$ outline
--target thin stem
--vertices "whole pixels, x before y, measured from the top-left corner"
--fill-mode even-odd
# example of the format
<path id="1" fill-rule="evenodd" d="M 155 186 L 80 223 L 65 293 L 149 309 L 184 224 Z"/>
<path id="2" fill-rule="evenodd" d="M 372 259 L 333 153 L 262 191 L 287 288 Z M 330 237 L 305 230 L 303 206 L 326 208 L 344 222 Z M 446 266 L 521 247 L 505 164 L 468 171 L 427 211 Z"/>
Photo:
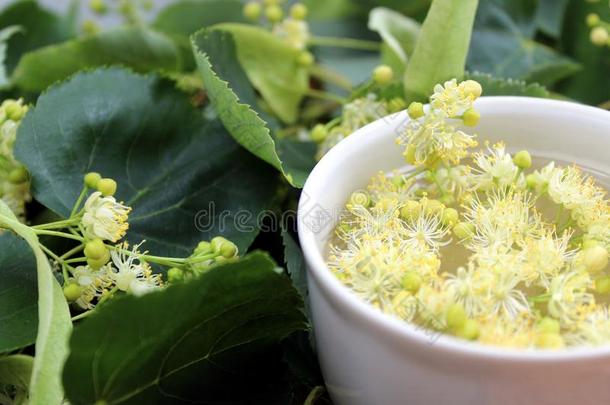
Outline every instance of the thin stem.
<path id="1" fill-rule="evenodd" d="M 372 51 L 379 51 L 381 48 L 381 43 L 374 41 L 365 40 L 350 38 L 331 37 L 317 36 L 312 36 L 308 42 L 309 45 L 315 46 L 319 46 L 343 48 L 363 50 Z"/>
<path id="2" fill-rule="evenodd" d="M 314 77 L 322 81 L 336 86 L 349 92 L 353 91 L 353 84 L 346 78 L 339 73 L 331 69 L 321 65 L 316 64 L 309 68 L 309 73 Z"/>
<path id="3" fill-rule="evenodd" d="M 84 245 L 80 244 L 82 245 L 77 246 L 74 248 L 65 253 L 61 256 L 60 257 L 63 261 L 76 253 L 77 253 L 84 249 Z"/>
<path id="4" fill-rule="evenodd" d="M 78 219 L 74 218 L 58 221 L 32 226 L 33 229 L 52 229 L 67 228 L 74 224 L 78 223 Z"/>
<path id="5" fill-rule="evenodd" d="M 309 89 L 304 93 L 308 96 L 321 99 L 334 101 L 340 104 L 345 104 L 349 101 L 346 98 L 327 92 L 322 91 L 314 89 Z"/>
<path id="6" fill-rule="evenodd" d="M 49 256 L 53 258 L 62 268 L 62 273 L 64 281 L 64 283 L 66 283 L 69 277 L 68 271 L 66 266 L 67 266 L 65 262 L 47 247 L 41 244 L 39 244 L 40 248 Z"/>
<path id="7" fill-rule="evenodd" d="M 68 233 L 56 231 L 48 230 L 34 229 L 35 233 L 38 235 L 44 235 L 61 237 L 69 239 L 76 240 L 81 242 L 85 239 L 83 237 L 75 235 Z"/>
<path id="8" fill-rule="evenodd" d="M 75 258 L 64 260 L 65 263 L 73 263 L 86 262 L 87 260 L 87 258 L 83 257 L 77 257 L 79 258 Z"/>
<path id="9" fill-rule="evenodd" d="M 71 319 L 73 322 L 87 317 L 88 316 L 95 311 L 93 310 L 89 310 L 82 313 L 71 318 Z"/>
<path id="10" fill-rule="evenodd" d="M 84 186 L 78 198 L 77 199 L 75 204 L 70 215 L 71 218 L 74 217 L 74 216 L 80 207 L 81 204 L 88 190 L 88 186 Z"/>

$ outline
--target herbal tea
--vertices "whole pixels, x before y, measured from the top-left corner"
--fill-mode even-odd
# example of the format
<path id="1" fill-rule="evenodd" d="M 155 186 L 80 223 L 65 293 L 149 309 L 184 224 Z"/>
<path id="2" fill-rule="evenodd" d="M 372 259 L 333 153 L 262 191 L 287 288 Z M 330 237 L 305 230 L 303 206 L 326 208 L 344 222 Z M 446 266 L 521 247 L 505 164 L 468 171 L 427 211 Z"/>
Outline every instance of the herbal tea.
<path id="1" fill-rule="evenodd" d="M 457 125 L 476 126 L 480 114 L 472 107 L 482 90 L 478 83 L 471 81 L 458 83 L 454 80 L 436 87 L 427 114 L 420 103 L 412 103 L 407 110 L 411 120 L 397 140 L 412 170 L 374 176 L 366 189 L 352 193 L 329 250 L 328 265 L 338 278 L 362 298 L 387 313 L 426 328 L 487 344 L 523 348 L 557 349 L 567 346 L 598 345 L 610 342 L 610 322 L 607 297 L 610 293 L 610 278 L 608 274 L 608 249 L 610 245 L 610 210 L 606 196 L 607 177 L 596 173 L 600 182 L 584 170 L 568 163 L 534 158 L 526 151 L 509 154 L 504 144 L 478 146 L 477 137 L 460 130 Z"/>

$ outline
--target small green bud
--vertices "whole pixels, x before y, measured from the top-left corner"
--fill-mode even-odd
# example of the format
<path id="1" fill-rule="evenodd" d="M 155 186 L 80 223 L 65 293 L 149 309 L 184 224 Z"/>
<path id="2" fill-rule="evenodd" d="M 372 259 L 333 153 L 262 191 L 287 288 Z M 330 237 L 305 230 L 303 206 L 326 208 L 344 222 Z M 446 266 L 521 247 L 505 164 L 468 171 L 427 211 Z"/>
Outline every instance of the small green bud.
<path id="1" fill-rule="evenodd" d="M 522 169 L 528 169 L 532 164 L 532 159 L 530 154 L 527 150 L 523 150 L 516 153 L 513 158 L 513 163 L 518 167 Z"/>
<path id="2" fill-rule="evenodd" d="M 293 19 L 299 20 L 303 20 L 307 17 L 308 11 L 307 7 L 304 4 L 300 3 L 296 3 L 291 7 L 290 12 L 290 14 Z"/>
<path id="3" fill-rule="evenodd" d="M 63 292 L 64 296 L 68 302 L 73 302 L 80 298 L 82 290 L 81 288 L 78 284 L 74 283 L 66 284 L 63 288 Z"/>
<path id="4" fill-rule="evenodd" d="M 210 253 L 214 250 L 211 243 L 206 241 L 200 241 L 194 251 L 194 253 L 197 255 Z"/>
<path id="5" fill-rule="evenodd" d="M 445 209 L 442 216 L 442 223 L 448 226 L 452 226 L 458 223 L 459 219 L 459 214 L 457 210 L 453 208 L 449 208 Z"/>
<path id="6" fill-rule="evenodd" d="M 313 54 L 307 51 L 301 51 L 297 58 L 297 62 L 300 66 L 304 67 L 308 67 L 312 65 L 313 65 L 315 59 L 314 58 Z"/>
<path id="7" fill-rule="evenodd" d="M 27 107 L 22 105 L 21 102 L 14 100 L 6 100 L 3 104 L 6 114 L 7 118 L 11 120 L 16 122 L 21 120 L 27 111 Z"/>
<path id="8" fill-rule="evenodd" d="M 107 6 L 104 0 L 90 0 L 89 2 L 89 6 L 92 11 L 98 14 L 104 14 L 107 10 Z"/>
<path id="9" fill-rule="evenodd" d="M 117 184 L 113 179 L 107 178 L 102 178 L 97 182 L 96 186 L 97 190 L 102 193 L 102 195 L 106 196 L 110 196 L 114 195 L 117 189 Z"/>
<path id="10" fill-rule="evenodd" d="M 179 268 L 173 267 L 174 268 L 170 268 L 167 272 L 167 279 L 169 283 L 175 283 L 180 282 L 184 280 L 184 272 L 183 270 Z"/>
<path id="11" fill-rule="evenodd" d="M 420 216 L 421 209 L 421 205 L 419 202 L 412 200 L 408 200 L 400 210 L 400 217 L 404 220 L 413 220 Z"/>
<path id="12" fill-rule="evenodd" d="M 404 110 L 406 107 L 406 102 L 403 98 L 399 97 L 396 97 L 391 99 L 388 103 L 388 108 L 390 112 L 396 112 Z"/>
<path id="13" fill-rule="evenodd" d="M 610 276 L 605 276 L 600 278 L 595 281 L 595 289 L 598 294 L 610 294 Z"/>
<path id="14" fill-rule="evenodd" d="M 449 194 L 445 194 L 439 198 L 439 201 L 446 206 L 449 205 L 451 205 L 455 203 L 455 198 L 453 195 Z"/>
<path id="15" fill-rule="evenodd" d="M 467 316 L 464 308 L 460 303 L 455 303 L 450 305 L 446 313 L 446 321 L 447 327 L 451 330 L 457 330 L 463 326 L 467 319 Z"/>
<path id="16" fill-rule="evenodd" d="M 402 175 L 398 175 L 398 174 L 391 177 L 391 181 L 394 186 L 399 187 L 403 186 L 405 183 L 404 178 Z"/>
<path id="17" fill-rule="evenodd" d="M 100 180 L 101 180 L 101 176 L 99 173 L 93 172 L 88 172 L 84 177 L 84 184 L 89 188 L 93 189 L 97 189 L 97 185 Z"/>
<path id="18" fill-rule="evenodd" d="M 537 326 L 538 331 L 542 333 L 549 333 L 558 334 L 560 331 L 560 323 L 556 320 L 552 318 L 548 317 L 543 317 L 539 322 Z"/>
<path id="19" fill-rule="evenodd" d="M 473 108 L 470 108 L 465 111 L 464 112 L 462 117 L 464 125 L 471 127 L 473 127 L 477 125 L 480 119 L 480 115 L 478 111 Z"/>
<path id="20" fill-rule="evenodd" d="M 219 253 L 223 257 L 227 259 L 232 258 L 236 256 L 238 252 L 237 246 L 232 242 L 221 236 L 216 236 L 211 241 L 211 247 L 215 253 Z"/>
<path id="21" fill-rule="evenodd" d="M 606 46 L 610 37 L 609 33 L 608 33 L 607 29 L 601 26 L 599 26 L 592 29 L 590 35 L 590 39 L 593 44 L 599 46 Z"/>
<path id="22" fill-rule="evenodd" d="M 418 102 L 412 102 L 407 109 L 408 116 L 412 119 L 417 119 L 423 117 L 425 114 L 423 106 L 423 104 Z"/>
<path id="23" fill-rule="evenodd" d="M 604 247 L 597 245 L 582 251 L 582 257 L 583 263 L 587 271 L 591 273 L 596 273 L 604 269 L 608 264 L 609 258 L 608 251 Z"/>
<path id="24" fill-rule="evenodd" d="M 461 240 L 470 239 L 475 233 L 475 227 L 473 224 L 465 222 L 458 222 L 453 228 L 453 233 L 457 238 Z"/>
<path id="25" fill-rule="evenodd" d="M 265 15 L 268 20 L 273 23 L 276 23 L 282 20 L 283 16 L 283 12 L 281 8 L 277 5 L 271 5 L 265 8 Z"/>
<path id="26" fill-rule="evenodd" d="M 456 335 L 464 339 L 471 340 L 475 340 L 479 337 L 480 331 L 478 322 L 472 319 L 466 319 L 461 327 L 456 331 Z"/>
<path id="27" fill-rule="evenodd" d="M 428 215 L 437 215 L 442 214 L 444 209 L 445 209 L 445 205 L 444 204 L 437 200 L 431 199 L 429 199 L 425 201 L 424 206 L 424 212 Z"/>
<path id="28" fill-rule="evenodd" d="M 311 131 L 310 135 L 312 140 L 317 143 L 319 143 L 323 142 L 326 138 L 328 134 L 328 132 L 326 128 L 323 124 L 317 124 Z"/>
<path id="29" fill-rule="evenodd" d="M 384 85 L 390 83 L 393 78 L 394 74 L 392 68 L 386 65 L 379 65 L 374 69 L 373 74 L 373 80 L 376 84 L 380 85 Z"/>
<path id="30" fill-rule="evenodd" d="M 414 272 L 409 272 L 404 275 L 401 281 L 402 287 L 407 291 L 413 294 L 418 292 L 422 284 L 422 279 L 420 275 Z"/>
<path id="31" fill-rule="evenodd" d="M 13 184 L 20 184 L 26 182 L 28 179 L 29 175 L 27 171 L 24 167 L 20 166 L 10 171 L 9 175 L 8 176 L 8 180 Z"/>
<path id="32" fill-rule="evenodd" d="M 483 91 L 482 87 L 477 81 L 471 80 L 465 80 L 467 81 L 463 82 L 464 90 L 467 94 L 471 95 L 474 99 L 480 97 Z"/>
<path id="33" fill-rule="evenodd" d="M 357 191 L 352 193 L 349 200 L 349 204 L 356 206 L 360 206 L 367 207 L 370 205 L 371 201 L 370 197 L 367 192 L 361 191 Z"/>
<path id="34" fill-rule="evenodd" d="M 594 247 L 599 246 L 600 244 L 597 240 L 591 239 L 587 239 L 583 241 L 581 246 L 581 250 L 585 250 Z"/>
<path id="35" fill-rule="evenodd" d="M 88 36 L 97 34 L 99 33 L 101 29 L 99 25 L 95 21 L 90 19 L 87 19 L 83 21 L 81 28 L 83 33 Z"/>
<path id="36" fill-rule="evenodd" d="M 262 11 L 262 7 L 260 3 L 256 1 L 249 1 L 249 2 L 245 4 L 242 11 L 244 16 L 248 19 L 252 21 L 255 21 L 259 19 L 261 15 Z"/>
<path id="37" fill-rule="evenodd" d="M 600 23 L 600 18 L 598 14 L 594 13 L 591 13 L 587 15 L 586 20 L 587 25 L 592 28 L 593 27 Z"/>
<path id="38" fill-rule="evenodd" d="M 533 190 L 537 188 L 539 184 L 537 176 L 536 176 L 533 174 L 528 174 L 526 177 L 526 185 L 528 189 Z"/>
<path id="39" fill-rule="evenodd" d="M 556 333 L 541 333 L 536 337 L 536 341 L 535 343 L 538 348 L 547 349 L 560 349 L 564 347 L 564 343 L 563 339 L 560 334 Z"/>
<path id="40" fill-rule="evenodd" d="M 110 259 L 110 253 L 108 250 L 105 255 L 101 258 L 99 259 L 95 259 L 87 258 L 87 263 L 92 269 L 97 271 L 98 270 L 106 264 L 107 264 Z"/>
<path id="41" fill-rule="evenodd" d="M 410 144 L 407 147 L 403 154 L 407 163 L 413 166 L 416 162 L 416 150 L 415 146 Z"/>
<path id="42" fill-rule="evenodd" d="M 99 260 L 105 258 L 108 253 L 108 250 L 104 243 L 101 239 L 95 239 L 88 241 L 85 245 L 84 252 L 86 259 Z"/>

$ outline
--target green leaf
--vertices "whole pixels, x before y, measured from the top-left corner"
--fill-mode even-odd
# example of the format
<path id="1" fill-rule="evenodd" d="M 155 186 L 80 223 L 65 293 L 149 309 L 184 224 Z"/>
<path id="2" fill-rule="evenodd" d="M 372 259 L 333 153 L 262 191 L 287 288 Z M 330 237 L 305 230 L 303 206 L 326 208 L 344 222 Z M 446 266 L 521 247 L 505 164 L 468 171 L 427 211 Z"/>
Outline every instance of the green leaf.
<path id="1" fill-rule="evenodd" d="M 38 329 L 35 346 L 36 356 L 34 360 L 30 385 L 30 397 L 29 404 L 37 405 L 60 404 L 63 400 L 63 389 L 60 375 L 68 350 L 68 337 L 72 328 L 70 312 L 61 287 L 55 278 L 48 260 L 40 248 L 38 238 L 32 229 L 18 221 L 10 209 L 4 202 L 0 201 L 0 226 L 10 229 L 25 240 L 34 254 L 36 259 L 38 287 Z"/>
<path id="2" fill-rule="evenodd" d="M 271 110 L 284 122 L 291 123 L 297 121 L 300 104 L 309 87 L 308 71 L 298 64 L 299 51 L 292 48 L 265 29 L 259 27 L 241 24 L 226 23 L 216 25 L 212 29 L 225 31 L 232 34 L 235 44 L 237 59 L 254 87 L 259 91 Z"/>
<path id="3" fill-rule="evenodd" d="M 69 401 L 76 405 L 104 401 L 108 404 L 241 403 L 272 403 L 268 399 L 284 388 L 277 373 L 282 366 L 281 357 L 277 357 L 274 349 L 280 341 L 292 333 L 306 328 L 305 319 L 300 310 L 302 302 L 287 278 L 274 272 L 276 264 L 265 254 L 253 253 L 238 262 L 217 267 L 197 279 L 140 297 L 126 296 L 109 302 L 75 328 L 70 344 L 71 351 L 64 370 L 64 383 Z"/>
<path id="4" fill-rule="evenodd" d="M 284 229 L 282 232 L 282 238 L 284 246 L 284 258 L 287 270 L 292 280 L 295 287 L 299 292 L 303 298 L 305 303 L 307 303 L 308 294 L 307 277 L 306 264 L 302 253 L 299 246 L 290 233 L 290 232 Z"/>
<path id="5" fill-rule="evenodd" d="M 431 93 L 435 84 L 454 78 L 460 79 L 463 75 L 478 0 L 465 0 L 461 1 L 449 0 L 434 0 L 423 24 L 420 35 L 404 76 L 405 94 L 407 100 L 425 100 Z"/>
<path id="6" fill-rule="evenodd" d="M 258 233 L 257 215 L 271 205 L 275 195 L 277 182 L 273 170 L 244 151 L 233 141 L 219 121 L 193 108 L 186 96 L 174 88 L 172 83 L 152 75 L 142 76 L 118 67 L 75 75 L 71 80 L 51 88 L 39 98 L 35 107 L 29 112 L 19 128 L 15 150 L 17 159 L 27 167 L 32 177 L 32 193 L 38 201 L 62 216 L 68 216 L 80 192 L 84 174 L 93 170 L 118 182 L 117 198 L 133 208 L 129 218 L 130 228 L 126 238 L 133 243 L 146 239 L 146 248 L 160 255 L 189 255 L 199 241 L 221 234 L 234 241 L 243 252 Z"/>
<path id="7" fill-rule="evenodd" d="M 17 354 L 3 357 L 0 357 L 0 384 L 5 386 L 10 385 L 26 391 L 28 389 L 33 367 L 33 357 L 26 355 Z"/>
<path id="8" fill-rule="evenodd" d="M 257 103 L 256 97 L 245 73 L 237 61 L 232 34 L 219 30 L 204 30 L 192 37 L 193 51 L 208 94 L 222 121 L 235 140 L 252 153 L 282 172 L 287 179 L 295 186 L 302 186 L 309 172 L 315 163 L 313 157 L 315 150 L 314 144 L 306 144 L 288 141 L 276 143 L 271 134 L 269 123 L 275 126 L 275 121 L 266 114 L 260 114 L 254 109 Z M 282 162 L 280 154 L 288 160 Z"/>
<path id="9" fill-rule="evenodd" d="M 382 7 L 372 9 L 369 15 L 368 28 L 373 31 L 378 32 L 384 42 L 384 46 L 382 49 L 382 62 L 392 67 L 397 75 L 403 73 L 409 57 L 413 52 L 419 33 L 421 27 L 418 22 L 395 11 Z"/>
<path id="10" fill-rule="evenodd" d="M 539 0 L 539 3 L 536 15 L 536 21 L 538 29 L 542 32 L 554 38 L 558 38 L 561 34 L 561 31 L 569 0 Z"/>
<path id="11" fill-rule="evenodd" d="M 12 36 L 8 42 L 8 50 L 6 56 L 6 71 L 10 75 L 23 54 L 38 48 L 55 43 L 65 41 L 74 35 L 75 28 L 73 22 L 68 18 L 63 18 L 48 11 L 39 6 L 36 1 L 25 0 L 15 2 L 0 12 L 0 28 L 4 28 L 9 26 L 18 25 L 22 28 L 21 32 L 16 35 Z"/>
<path id="12" fill-rule="evenodd" d="M 536 83 L 529 84 L 523 81 L 511 79 L 496 78 L 488 74 L 475 72 L 473 73 L 466 73 L 464 79 L 471 79 L 480 83 L 483 89 L 483 96 L 520 96 L 546 98 L 550 97 L 548 90 L 544 87 Z"/>
<path id="13" fill-rule="evenodd" d="M 56 45 L 49 46 L 24 55 L 15 70 L 13 80 L 21 89 L 34 92 L 43 90 L 53 83 L 64 79 L 80 70 L 102 66 L 116 64 L 128 66 L 137 71 L 144 72 L 155 70 L 178 71 L 181 66 L 180 54 L 176 45 L 163 34 L 142 28 L 120 28 L 114 30 L 102 32 L 96 35 L 80 38 Z"/>
<path id="14" fill-rule="evenodd" d="M 9 83 L 9 79 L 6 71 L 5 62 L 7 50 L 7 42 L 10 38 L 14 34 L 21 31 L 21 26 L 10 26 L 0 30 L 0 88 L 6 87 Z"/>
<path id="15" fill-rule="evenodd" d="M 189 36 L 202 28 L 224 22 L 245 22 L 242 11 L 243 4 L 238 0 L 182 0 L 182 1 L 171 4 L 160 11 L 152 25 L 156 30 L 167 33 L 179 35 L 185 37 L 187 41 Z"/>
<path id="16" fill-rule="evenodd" d="M 0 230 L 0 353 L 15 350 L 32 344 L 35 340 L 38 320 L 37 315 L 38 308 L 37 303 L 38 297 L 36 275 L 36 265 L 35 258 L 25 241 L 9 231 Z"/>

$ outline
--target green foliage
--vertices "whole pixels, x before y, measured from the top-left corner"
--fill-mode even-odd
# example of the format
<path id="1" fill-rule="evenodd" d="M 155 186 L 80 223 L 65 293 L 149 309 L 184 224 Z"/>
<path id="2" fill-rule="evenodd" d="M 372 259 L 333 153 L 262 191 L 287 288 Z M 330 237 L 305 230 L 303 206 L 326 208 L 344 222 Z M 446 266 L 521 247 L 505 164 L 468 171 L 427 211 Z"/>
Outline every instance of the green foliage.
<path id="1" fill-rule="evenodd" d="M 423 24 L 419 38 L 412 56 L 407 66 L 404 77 L 405 94 L 407 101 L 424 100 L 429 96 L 435 84 L 454 78 L 460 79 L 464 73 L 464 69 L 475 13 L 477 9 L 478 0 L 467 0 L 458 2 L 453 0 L 434 0 Z"/>
<path id="2" fill-rule="evenodd" d="M 276 181 L 272 171 L 242 150 L 230 137 L 218 120 L 207 118 L 189 104 L 187 98 L 169 83 L 152 76 L 141 76 L 119 68 L 111 68 L 77 75 L 63 84 L 53 87 L 40 97 L 34 109 L 27 115 L 20 128 L 16 148 L 16 156 L 28 169 L 32 176 L 33 194 L 38 201 L 62 216 L 68 216 L 81 189 L 84 174 L 93 170 L 114 179 L 119 183 L 117 197 L 133 208 L 129 218 L 130 228 L 127 238 L 132 243 L 147 239 L 147 248 L 161 254 L 189 255 L 198 242 L 222 234 L 237 244 L 242 252 L 251 243 L 258 230 L 256 214 L 270 206 L 276 192 Z M 233 217 L 237 212 L 250 213 L 238 229 Z"/>
<path id="3" fill-rule="evenodd" d="M 205 27 L 224 22 L 245 22 L 242 12 L 242 3 L 238 0 L 184 0 L 171 4 L 160 11 L 152 25 L 156 30 L 166 33 L 178 35 L 188 40 L 188 36 Z"/>
<path id="4" fill-rule="evenodd" d="M 518 80 L 497 78 L 487 74 L 475 72 L 473 73 L 465 73 L 465 79 L 471 79 L 480 83 L 483 89 L 483 95 L 486 96 L 519 96 L 532 97 L 549 98 L 550 94 L 546 88 L 536 83 L 528 83 Z"/>
<path id="5" fill-rule="evenodd" d="M 37 301 L 38 297 L 37 288 L 35 259 L 26 242 L 10 231 L 0 231 L 0 315 L 0 353 L 15 350 L 32 344 L 36 338 L 37 322 Z"/>
<path id="6" fill-rule="evenodd" d="M 13 79 L 16 85 L 27 91 L 42 91 L 54 82 L 62 80 L 81 70 L 116 64 L 128 66 L 137 71 L 144 72 L 155 70 L 176 71 L 180 70 L 181 65 L 180 54 L 176 45 L 163 34 L 148 29 L 127 27 L 104 32 L 39 49 L 24 55 L 15 69 Z"/>
<path id="7" fill-rule="evenodd" d="M 282 378 L 283 365 L 278 357 L 278 343 L 292 333 L 306 328 L 305 319 L 300 310 L 302 302 L 287 278 L 275 272 L 276 264 L 262 253 L 253 253 L 240 261 L 215 268 L 197 279 L 137 298 L 128 296 L 110 302 L 76 328 L 70 342 L 71 353 L 64 371 L 64 382 L 68 399 L 75 405 L 97 402 L 135 404 L 201 402 L 209 403 L 228 402 L 271 403 L 284 393 Z"/>
<path id="8" fill-rule="evenodd" d="M 9 80 L 8 75 L 6 71 L 5 62 L 7 50 L 7 41 L 15 34 L 21 31 L 21 27 L 14 25 L 16 26 L 9 26 L 0 30 L 0 89 L 5 87 L 9 84 Z"/>
<path id="9" fill-rule="evenodd" d="M 33 364 L 33 357 L 26 355 L 18 354 L 0 357 L 0 385 L 5 387 L 10 386 L 14 387 L 25 393 L 27 393 L 31 376 Z"/>

